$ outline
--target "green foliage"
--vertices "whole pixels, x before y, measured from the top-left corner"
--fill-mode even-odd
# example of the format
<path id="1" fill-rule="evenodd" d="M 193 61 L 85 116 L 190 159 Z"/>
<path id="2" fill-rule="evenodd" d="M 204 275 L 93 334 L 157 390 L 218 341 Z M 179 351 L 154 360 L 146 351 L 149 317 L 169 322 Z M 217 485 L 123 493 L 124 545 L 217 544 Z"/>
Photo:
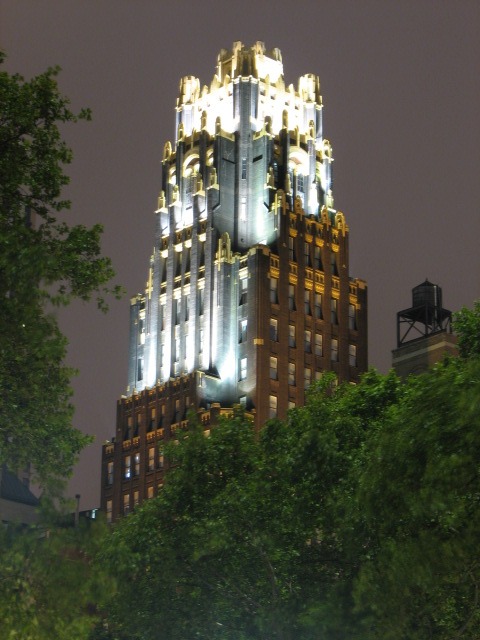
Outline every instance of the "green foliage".
<path id="1" fill-rule="evenodd" d="M 64 529 L 36 527 L 22 530 L 0 529 L 0 638 L 19 640 L 87 640 L 100 618 L 97 603 L 101 601 L 103 593 L 112 591 L 113 583 L 93 561 L 106 530 L 100 523 L 92 523 L 88 526 Z"/>
<path id="2" fill-rule="evenodd" d="M 137 640 L 177 639 L 191 637 L 230 640 L 299 639 L 352 640 L 474 640 L 480 636 L 480 566 L 477 559 L 480 542 L 480 363 L 477 358 L 448 360 L 426 373 L 403 382 L 392 373 L 384 377 L 369 371 L 358 385 L 334 388 L 328 375 L 311 392 L 306 406 L 290 412 L 287 421 L 270 421 L 257 435 L 240 415 L 215 427 L 207 439 L 199 426 L 192 428 L 167 449 L 175 468 L 170 471 L 162 493 L 116 525 L 102 553 L 102 561 L 116 577 L 119 591 L 109 605 L 108 626 L 112 638 L 128 637 Z"/>
<path id="3" fill-rule="evenodd" d="M 460 355 L 464 357 L 480 356 L 480 299 L 474 303 L 473 309 L 463 308 L 454 315 L 454 329 L 458 336 L 458 344 Z"/>
<path id="4" fill-rule="evenodd" d="M 70 226 L 60 218 L 71 204 L 61 198 L 62 188 L 70 181 L 63 168 L 71 162 L 72 154 L 61 137 L 60 126 L 91 117 L 87 109 L 77 115 L 70 110 L 68 100 L 60 94 L 56 81 L 58 67 L 27 81 L 18 75 L 0 72 L 0 403 L 0 461 L 14 470 L 31 462 L 42 485 L 52 484 L 69 474 L 79 452 L 90 440 L 71 426 L 72 416 L 70 378 L 74 372 L 63 365 L 67 343 L 48 309 L 52 305 L 67 305 L 74 297 L 86 301 L 96 292 L 99 306 L 105 310 L 104 294 L 119 294 L 118 287 L 110 290 L 106 285 L 113 275 L 110 259 L 100 256 L 101 225 L 88 229 L 82 225 Z"/>

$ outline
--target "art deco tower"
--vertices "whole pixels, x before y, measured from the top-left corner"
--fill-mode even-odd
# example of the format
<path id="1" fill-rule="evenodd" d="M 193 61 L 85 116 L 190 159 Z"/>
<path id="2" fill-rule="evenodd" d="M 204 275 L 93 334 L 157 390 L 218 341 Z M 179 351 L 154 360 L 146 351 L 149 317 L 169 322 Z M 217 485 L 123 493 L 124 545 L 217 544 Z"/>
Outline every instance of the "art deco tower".
<path id="1" fill-rule="evenodd" d="M 253 416 L 258 428 L 271 416 L 284 417 L 290 407 L 303 404 L 308 386 L 326 370 L 335 370 L 340 381 L 354 381 L 367 367 L 366 283 L 349 277 L 348 227 L 343 214 L 335 210 L 332 193 L 332 148 L 323 133 L 319 77 L 310 74 L 300 77 L 297 88 L 285 85 L 280 50 L 267 51 L 261 42 L 247 48 L 237 41 L 231 51 L 221 50 L 211 85 L 202 87 L 197 77 L 182 78 L 176 109 L 176 140 L 163 146 L 162 189 L 157 203 L 155 239 L 145 292 L 131 301 L 128 394 L 119 401 L 115 440 L 103 449 L 102 506 L 113 519 L 155 493 L 163 480 L 162 442 L 185 423 L 188 409 L 196 410 L 207 431 L 216 416 L 241 403 Z"/>

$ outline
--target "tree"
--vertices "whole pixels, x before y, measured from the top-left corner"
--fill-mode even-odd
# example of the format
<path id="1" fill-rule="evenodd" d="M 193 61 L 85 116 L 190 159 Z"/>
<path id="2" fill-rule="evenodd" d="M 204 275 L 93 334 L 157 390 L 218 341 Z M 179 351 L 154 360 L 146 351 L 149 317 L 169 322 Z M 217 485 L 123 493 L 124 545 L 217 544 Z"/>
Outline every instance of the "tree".
<path id="1" fill-rule="evenodd" d="M 105 532 L 105 525 L 96 522 L 86 523 L 82 522 L 79 528 L 55 528 L 34 527 L 23 531 L 2 527 L 0 533 L 0 637 L 21 640 L 71 640 L 87 640 L 101 617 L 97 604 L 103 597 L 103 593 L 112 591 L 113 583 L 93 561 Z"/>
<path id="2" fill-rule="evenodd" d="M 70 379 L 74 372 L 63 365 L 67 343 L 50 311 L 56 306 L 66 305 L 74 298 L 88 301 L 95 292 L 99 306 L 105 310 L 104 295 L 112 292 L 117 295 L 120 288 L 108 289 L 107 284 L 113 276 L 110 260 L 100 254 L 101 225 L 89 229 L 81 225 L 69 226 L 63 219 L 71 203 L 61 198 L 62 188 L 70 181 L 63 168 L 71 162 L 72 153 L 60 136 L 60 126 L 91 117 L 88 109 L 76 114 L 69 109 L 69 100 L 60 94 L 56 80 L 59 69 L 54 68 L 28 81 L 17 75 L 0 72 L 0 464 L 6 463 L 13 471 L 31 462 L 41 484 L 52 485 L 69 474 L 79 452 L 90 439 L 72 427 L 72 414 Z"/>
<path id="3" fill-rule="evenodd" d="M 352 638 L 369 637 L 353 635 L 359 619 L 353 614 L 347 619 L 353 606 L 351 588 L 353 572 L 337 534 L 334 506 L 339 487 L 353 463 L 352 449 L 362 445 L 368 424 L 377 419 L 397 397 L 400 383 L 394 375 L 383 378 L 371 372 L 362 387 L 345 386 L 333 394 L 329 375 L 310 397 L 307 407 L 291 412 L 288 421 L 270 421 L 257 436 L 251 424 L 240 416 L 218 424 L 206 439 L 200 426 L 193 426 L 166 450 L 174 465 L 158 498 L 147 502 L 115 526 L 102 558 L 117 579 L 118 592 L 107 608 L 113 629 L 137 640 L 170 639 L 190 637 L 228 639 L 289 640 L 293 638 L 314 639 L 320 633 L 329 638 L 342 638 L 349 629 Z"/>
<path id="4" fill-rule="evenodd" d="M 454 327 L 455 331 L 458 335 L 458 344 L 461 357 L 465 357 L 480 356 L 480 300 L 475 301 L 473 309 L 469 309 L 464 307 L 458 312 L 454 314 Z"/>

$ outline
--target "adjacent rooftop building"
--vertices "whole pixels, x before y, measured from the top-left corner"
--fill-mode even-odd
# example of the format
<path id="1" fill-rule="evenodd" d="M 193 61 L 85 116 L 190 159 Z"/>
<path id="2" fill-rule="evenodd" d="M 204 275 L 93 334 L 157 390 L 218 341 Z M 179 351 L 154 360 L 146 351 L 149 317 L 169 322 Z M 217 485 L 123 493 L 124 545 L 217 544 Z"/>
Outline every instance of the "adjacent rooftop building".
<path id="1" fill-rule="evenodd" d="M 176 137 L 163 145 L 162 186 L 155 215 L 155 238 L 144 292 L 130 300 L 130 339 L 127 394 L 118 401 L 117 426 L 114 439 L 103 447 L 102 506 L 112 520 L 156 493 L 164 478 L 162 443 L 186 425 L 188 410 L 195 411 L 207 431 L 221 413 L 230 413 L 235 405 L 242 405 L 259 427 L 272 416 L 284 417 L 289 408 L 303 404 L 308 387 L 326 371 L 333 370 L 341 381 L 355 381 L 367 367 L 367 291 L 365 282 L 349 276 L 349 230 L 344 214 L 335 209 L 332 188 L 332 148 L 323 131 L 323 107 L 318 76 L 302 75 L 296 87 L 285 84 L 280 50 L 266 51 L 262 42 L 248 48 L 238 41 L 230 51 L 221 50 L 210 86 L 203 86 L 193 75 L 182 78 L 176 108 Z"/>

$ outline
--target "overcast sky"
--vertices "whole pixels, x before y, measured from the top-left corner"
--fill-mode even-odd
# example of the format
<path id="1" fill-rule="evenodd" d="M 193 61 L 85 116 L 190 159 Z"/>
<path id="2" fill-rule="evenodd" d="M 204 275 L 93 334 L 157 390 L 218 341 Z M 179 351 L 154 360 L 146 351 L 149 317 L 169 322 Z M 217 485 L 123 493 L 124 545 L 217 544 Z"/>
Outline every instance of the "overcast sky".
<path id="1" fill-rule="evenodd" d="M 350 274 L 367 280 L 369 289 L 369 363 L 384 372 L 389 368 L 395 341 L 396 312 L 411 305 L 411 289 L 426 278 L 442 286 L 444 307 L 454 311 L 480 297 L 479 211 L 480 132 L 480 2 L 476 0 L 401 0 L 263 1 L 59 0 L 0 0 L 0 47 L 8 53 L 7 69 L 30 77 L 57 63 L 63 70 L 58 82 L 75 107 L 90 106 L 94 122 L 71 126 L 65 134 L 75 153 L 68 193 L 73 202 L 70 222 L 90 225 L 100 221 L 105 227 L 103 251 L 113 259 L 119 281 L 129 292 L 105 317 L 91 305 L 76 304 L 60 316 L 70 342 L 69 363 L 81 371 L 75 382 L 76 426 L 96 436 L 96 441 L 84 452 L 70 485 L 69 494 L 80 493 L 82 510 L 99 504 L 101 443 L 115 433 L 116 401 L 126 388 L 129 297 L 143 290 L 153 243 L 154 219 L 164 141 L 174 138 L 174 110 L 180 77 L 195 74 L 204 85 L 211 82 L 218 51 L 238 40 L 250 45 L 259 40 L 282 51 L 286 84 L 295 83 L 303 73 L 319 74 L 324 105 L 324 134 L 333 145 L 335 207 L 345 213 L 350 229 Z"/>

